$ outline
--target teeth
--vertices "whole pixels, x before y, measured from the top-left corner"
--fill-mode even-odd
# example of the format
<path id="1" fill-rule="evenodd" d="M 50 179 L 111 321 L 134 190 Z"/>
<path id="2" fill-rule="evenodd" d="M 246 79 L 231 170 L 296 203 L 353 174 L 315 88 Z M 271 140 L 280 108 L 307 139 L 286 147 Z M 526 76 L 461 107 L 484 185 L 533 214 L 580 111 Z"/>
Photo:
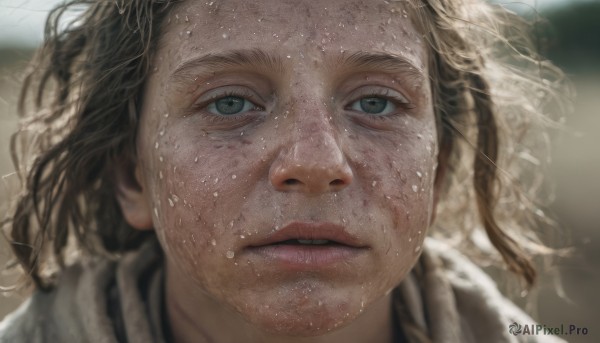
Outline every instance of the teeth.
<path id="1" fill-rule="evenodd" d="M 308 240 L 298 239 L 297 241 L 301 244 L 308 244 L 317 245 L 321 245 L 329 243 L 329 240 Z"/>

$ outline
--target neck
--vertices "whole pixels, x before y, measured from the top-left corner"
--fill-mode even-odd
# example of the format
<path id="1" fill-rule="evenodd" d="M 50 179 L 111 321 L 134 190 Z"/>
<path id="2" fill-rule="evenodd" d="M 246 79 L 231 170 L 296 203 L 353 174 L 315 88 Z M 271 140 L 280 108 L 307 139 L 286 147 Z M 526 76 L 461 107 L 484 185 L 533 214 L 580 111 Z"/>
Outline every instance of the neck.
<path id="1" fill-rule="evenodd" d="M 182 276 L 177 274 L 177 268 L 167 265 L 166 274 L 166 311 L 172 334 L 172 340 L 177 343 L 206 342 L 214 343 L 227 342 L 252 342 L 273 343 L 277 342 L 296 343 L 313 343 L 326 342 L 330 343 L 345 342 L 392 342 L 393 332 L 391 301 L 391 293 L 373 303 L 357 318 L 349 324 L 341 328 L 323 335 L 310 337 L 286 336 L 279 333 L 272 333 L 249 323 L 237 312 L 204 293 L 196 290 L 187 282 L 182 282 Z"/>

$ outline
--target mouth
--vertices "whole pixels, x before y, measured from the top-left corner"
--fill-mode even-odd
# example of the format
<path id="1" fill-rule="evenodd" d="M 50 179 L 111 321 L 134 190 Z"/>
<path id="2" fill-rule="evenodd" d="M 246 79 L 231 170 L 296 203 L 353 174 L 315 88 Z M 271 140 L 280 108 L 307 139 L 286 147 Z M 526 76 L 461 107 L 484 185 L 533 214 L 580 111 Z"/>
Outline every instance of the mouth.
<path id="1" fill-rule="evenodd" d="M 313 270 L 332 267 L 340 263 L 347 263 L 357 258 L 368 250 L 368 246 L 360 239 L 346 230 L 346 228 L 332 223 L 322 222 L 293 222 L 252 243 L 245 249 L 257 258 L 267 261 L 278 267 L 292 271 Z"/>
<path id="2" fill-rule="evenodd" d="M 325 239 L 292 239 L 284 241 L 274 244 L 291 245 L 324 245 L 339 244 L 337 242 Z"/>
<path id="3" fill-rule="evenodd" d="M 293 222 L 277 230 L 275 230 L 265 237 L 251 244 L 251 246 L 256 247 L 274 245 L 294 245 L 313 246 L 334 245 L 347 246 L 353 248 L 361 248 L 366 247 L 365 243 L 357 237 L 349 232 L 345 227 L 336 224 L 325 222 Z"/>

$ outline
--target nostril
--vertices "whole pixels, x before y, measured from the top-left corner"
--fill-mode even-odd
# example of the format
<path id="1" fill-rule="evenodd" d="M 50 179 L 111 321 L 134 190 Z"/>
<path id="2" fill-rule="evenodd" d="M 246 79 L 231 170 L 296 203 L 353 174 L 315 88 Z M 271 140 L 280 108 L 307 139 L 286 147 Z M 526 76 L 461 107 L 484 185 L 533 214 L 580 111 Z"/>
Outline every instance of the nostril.
<path id="1" fill-rule="evenodd" d="M 284 184 L 289 185 L 297 185 L 301 183 L 299 180 L 295 179 L 286 179 L 284 182 Z"/>
<path id="2" fill-rule="evenodd" d="M 339 186 L 344 184 L 344 181 L 340 179 L 336 179 L 330 182 L 331 187 L 332 186 Z"/>

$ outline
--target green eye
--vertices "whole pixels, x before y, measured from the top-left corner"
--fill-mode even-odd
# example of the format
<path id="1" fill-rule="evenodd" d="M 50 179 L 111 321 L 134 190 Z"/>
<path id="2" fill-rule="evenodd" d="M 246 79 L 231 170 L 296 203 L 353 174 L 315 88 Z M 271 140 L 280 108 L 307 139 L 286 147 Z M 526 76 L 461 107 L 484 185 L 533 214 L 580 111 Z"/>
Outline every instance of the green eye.
<path id="1" fill-rule="evenodd" d="M 211 103 L 207 106 L 207 110 L 211 113 L 218 115 L 228 116 L 243 113 L 249 111 L 257 107 L 256 105 L 249 101 L 241 97 L 235 96 L 225 96 Z"/>
<path id="2" fill-rule="evenodd" d="M 379 97 L 366 97 L 352 103 L 350 107 L 353 110 L 363 112 L 370 114 L 383 115 L 388 114 L 396 109 L 396 106 L 390 101 L 386 99 Z"/>

